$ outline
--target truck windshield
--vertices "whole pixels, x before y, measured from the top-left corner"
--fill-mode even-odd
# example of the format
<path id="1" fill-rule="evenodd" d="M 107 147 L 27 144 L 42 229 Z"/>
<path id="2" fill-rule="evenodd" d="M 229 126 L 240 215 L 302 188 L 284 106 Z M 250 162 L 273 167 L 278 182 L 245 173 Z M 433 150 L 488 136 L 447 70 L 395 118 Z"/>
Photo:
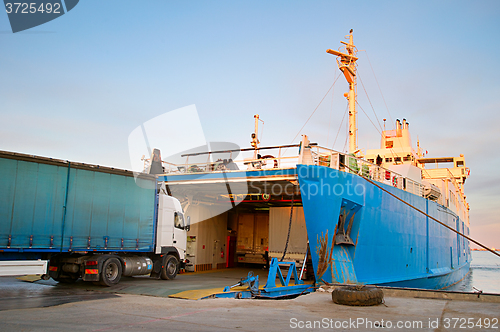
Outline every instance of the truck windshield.
<path id="1" fill-rule="evenodd" d="M 184 229 L 184 219 L 182 214 L 177 212 L 175 212 L 174 219 L 174 226 L 177 228 Z"/>

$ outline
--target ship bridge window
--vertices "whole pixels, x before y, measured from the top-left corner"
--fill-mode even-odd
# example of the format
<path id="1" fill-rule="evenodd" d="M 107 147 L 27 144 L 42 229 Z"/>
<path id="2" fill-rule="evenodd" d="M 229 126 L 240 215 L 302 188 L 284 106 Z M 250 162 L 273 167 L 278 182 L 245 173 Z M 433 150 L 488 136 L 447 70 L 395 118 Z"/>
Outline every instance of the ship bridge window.
<path id="1" fill-rule="evenodd" d="M 401 162 L 401 157 L 395 157 L 394 160 L 396 162 Z"/>
<path id="2" fill-rule="evenodd" d="M 456 167 L 463 167 L 464 165 L 464 161 L 456 161 Z"/>
<path id="3" fill-rule="evenodd" d="M 411 161 L 412 159 L 410 155 L 406 155 L 408 156 L 403 157 L 403 161 Z"/>
<path id="4" fill-rule="evenodd" d="M 386 148 L 393 148 L 393 141 L 386 141 Z"/>
<path id="5" fill-rule="evenodd" d="M 392 162 L 392 158 L 385 158 L 385 162 L 388 163 Z"/>

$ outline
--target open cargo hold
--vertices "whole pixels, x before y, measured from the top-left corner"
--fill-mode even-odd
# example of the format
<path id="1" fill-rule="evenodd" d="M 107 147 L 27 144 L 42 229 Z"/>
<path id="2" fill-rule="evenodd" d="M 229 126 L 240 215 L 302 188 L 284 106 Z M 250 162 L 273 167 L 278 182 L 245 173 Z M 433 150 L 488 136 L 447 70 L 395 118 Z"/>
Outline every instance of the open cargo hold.
<path id="1" fill-rule="evenodd" d="M 275 257 L 279 259 L 283 256 L 283 252 L 287 247 L 284 261 L 295 261 L 298 263 L 302 263 L 307 252 L 307 232 L 303 210 L 303 207 L 294 205 L 290 224 L 290 207 L 270 207 L 269 222 L 269 254 L 270 258 Z M 290 234 L 288 239 L 288 233 Z"/>

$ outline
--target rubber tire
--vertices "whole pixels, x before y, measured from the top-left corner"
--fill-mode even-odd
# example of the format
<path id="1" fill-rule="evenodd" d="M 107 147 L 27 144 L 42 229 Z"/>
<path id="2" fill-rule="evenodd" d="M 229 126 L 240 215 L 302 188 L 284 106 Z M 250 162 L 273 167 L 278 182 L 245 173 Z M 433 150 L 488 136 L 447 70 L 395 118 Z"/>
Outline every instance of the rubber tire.
<path id="1" fill-rule="evenodd" d="M 109 258 L 103 263 L 100 274 L 100 279 L 99 283 L 103 286 L 107 286 L 109 287 L 117 284 L 120 280 L 122 273 L 122 267 L 121 263 L 119 259 L 114 257 Z"/>
<path id="2" fill-rule="evenodd" d="M 343 305 L 354 306 L 371 306 L 378 305 L 382 303 L 384 298 L 383 291 L 379 288 L 371 286 L 364 286 L 360 288 L 359 286 L 342 286 L 334 289 L 332 293 L 332 299 L 334 303 Z"/>
<path id="3" fill-rule="evenodd" d="M 171 255 L 167 255 L 161 271 L 161 278 L 164 280 L 171 280 L 175 278 L 179 270 L 179 261 L 175 256 Z"/>

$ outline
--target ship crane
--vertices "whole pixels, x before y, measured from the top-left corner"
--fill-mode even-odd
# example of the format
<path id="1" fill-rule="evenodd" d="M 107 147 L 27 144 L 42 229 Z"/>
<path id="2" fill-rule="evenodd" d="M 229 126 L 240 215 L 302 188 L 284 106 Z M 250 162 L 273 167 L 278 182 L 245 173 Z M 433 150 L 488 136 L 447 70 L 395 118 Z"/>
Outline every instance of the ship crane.
<path id="1" fill-rule="evenodd" d="M 359 151 L 357 147 L 357 123 L 356 100 L 356 61 L 359 59 L 356 56 L 357 50 L 353 42 L 353 31 L 351 28 L 350 34 L 345 37 L 350 41 L 348 42 L 340 41 L 345 46 L 341 46 L 338 51 L 329 49 L 325 52 L 337 56 L 337 61 L 339 69 L 341 70 L 349 84 L 349 92 L 344 94 L 348 101 L 349 105 L 349 152 L 356 155 Z"/>

